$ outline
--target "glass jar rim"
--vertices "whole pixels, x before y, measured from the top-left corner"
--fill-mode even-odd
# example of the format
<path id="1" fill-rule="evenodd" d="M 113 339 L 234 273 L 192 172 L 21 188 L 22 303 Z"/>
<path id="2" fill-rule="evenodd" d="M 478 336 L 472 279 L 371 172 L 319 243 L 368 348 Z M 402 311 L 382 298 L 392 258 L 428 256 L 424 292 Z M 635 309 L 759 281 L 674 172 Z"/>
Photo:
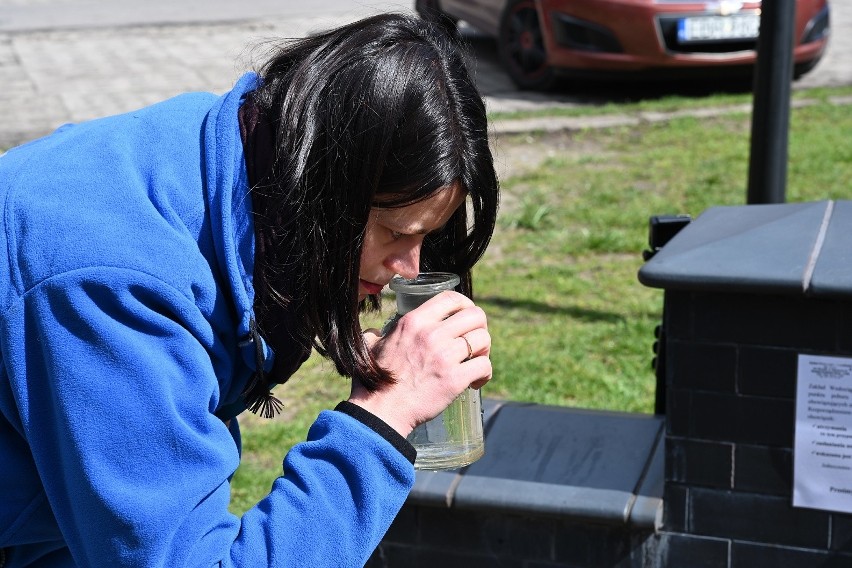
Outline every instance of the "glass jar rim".
<path id="1" fill-rule="evenodd" d="M 421 295 L 430 294 L 434 294 L 441 291 L 454 289 L 460 282 L 460 277 L 454 273 L 446 272 L 425 272 L 418 274 L 417 278 L 409 279 L 400 276 L 396 276 L 392 278 L 389 284 L 390 289 L 397 293 Z"/>

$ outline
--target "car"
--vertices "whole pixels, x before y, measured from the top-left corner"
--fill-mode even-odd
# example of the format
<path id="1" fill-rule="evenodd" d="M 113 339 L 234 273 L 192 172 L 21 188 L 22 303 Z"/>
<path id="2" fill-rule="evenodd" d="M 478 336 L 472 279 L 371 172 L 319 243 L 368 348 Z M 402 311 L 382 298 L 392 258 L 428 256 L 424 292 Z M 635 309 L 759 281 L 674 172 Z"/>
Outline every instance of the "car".
<path id="1" fill-rule="evenodd" d="M 511 79 L 521 89 L 548 89 L 561 76 L 604 78 L 665 79 L 746 76 L 753 71 L 760 23 L 761 1 L 605 0 L 415 0 L 415 10 L 424 18 L 452 27 L 462 20 L 485 35 L 496 39 L 500 60 Z M 829 39 L 830 21 L 828 0 L 796 0 L 794 32 L 794 77 L 798 78 L 812 69 L 824 54 Z"/>

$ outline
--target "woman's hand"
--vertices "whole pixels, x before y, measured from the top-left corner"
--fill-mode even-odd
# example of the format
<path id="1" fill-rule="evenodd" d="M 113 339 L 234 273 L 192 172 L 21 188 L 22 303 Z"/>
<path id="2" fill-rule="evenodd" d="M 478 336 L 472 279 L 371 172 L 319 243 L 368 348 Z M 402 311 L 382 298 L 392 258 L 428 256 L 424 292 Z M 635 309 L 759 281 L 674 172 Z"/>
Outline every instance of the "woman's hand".
<path id="1" fill-rule="evenodd" d="M 378 364 L 393 374 L 397 382 L 371 393 L 354 379 L 350 400 L 382 419 L 403 436 L 407 436 L 416 426 L 437 416 L 460 394 L 468 387 L 479 389 L 492 377 L 492 369 L 489 357 L 491 344 L 485 313 L 468 298 L 456 292 L 449 291 L 441 293 L 399 319 L 394 329 L 383 338 L 376 329 L 367 330 L 364 334 L 369 347 Z"/>

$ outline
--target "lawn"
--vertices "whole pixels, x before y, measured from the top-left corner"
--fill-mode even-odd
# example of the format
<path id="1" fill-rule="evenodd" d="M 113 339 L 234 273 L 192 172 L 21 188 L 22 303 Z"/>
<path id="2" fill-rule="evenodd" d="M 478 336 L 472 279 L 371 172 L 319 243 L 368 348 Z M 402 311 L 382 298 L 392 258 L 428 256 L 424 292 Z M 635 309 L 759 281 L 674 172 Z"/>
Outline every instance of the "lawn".
<path id="1" fill-rule="evenodd" d="M 648 220 L 651 215 L 673 213 L 696 215 L 714 205 L 737 205 L 745 202 L 750 142 L 750 115 L 741 111 L 714 118 L 683 117 L 627 127 L 505 137 L 497 142 L 498 155 L 509 157 L 526 147 L 530 155 L 547 156 L 503 175 L 504 196 L 496 234 L 487 255 L 475 270 L 475 298 L 488 314 L 493 343 L 494 379 L 483 392 L 488 397 L 549 404 L 652 413 L 656 382 L 651 368 L 653 331 L 661 316 L 662 291 L 643 287 L 636 279 L 647 243 Z M 287 407 L 283 416 L 269 422 L 250 417 L 243 420 L 244 457 L 233 484 L 232 512 L 240 513 L 265 494 L 274 478 L 280 475 L 282 456 L 291 445 L 301 440 L 317 413 L 347 396 L 348 382 L 335 375 L 333 367 L 314 355 L 291 381 L 276 391 Z M 830 102 L 837 97 L 850 95 L 850 89 L 798 91 L 795 98 L 810 102 L 791 114 L 787 201 L 852 198 L 852 147 L 847 140 L 852 128 L 851 107 Z M 698 106 L 694 99 L 673 99 L 604 107 L 600 113 L 674 112 Z M 748 95 L 702 99 L 704 105 L 735 105 L 749 102 Z M 368 326 L 384 318 L 376 315 Z"/>

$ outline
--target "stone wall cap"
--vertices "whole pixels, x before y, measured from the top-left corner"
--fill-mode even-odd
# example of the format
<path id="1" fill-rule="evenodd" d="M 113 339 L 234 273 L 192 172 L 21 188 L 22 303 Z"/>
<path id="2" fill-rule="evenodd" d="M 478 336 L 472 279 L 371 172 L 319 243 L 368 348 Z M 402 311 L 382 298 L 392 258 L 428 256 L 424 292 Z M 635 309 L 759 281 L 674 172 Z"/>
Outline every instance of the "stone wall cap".
<path id="1" fill-rule="evenodd" d="M 558 517 L 575 521 L 634 527 L 650 530 L 659 529 L 662 521 L 664 420 L 661 416 L 510 402 L 486 400 L 486 452 L 483 458 L 465 468 L 451 472 L 419 471 L 409 501 L 413 504 L 471 510 L 500 512 L 530 516 Z"/>

